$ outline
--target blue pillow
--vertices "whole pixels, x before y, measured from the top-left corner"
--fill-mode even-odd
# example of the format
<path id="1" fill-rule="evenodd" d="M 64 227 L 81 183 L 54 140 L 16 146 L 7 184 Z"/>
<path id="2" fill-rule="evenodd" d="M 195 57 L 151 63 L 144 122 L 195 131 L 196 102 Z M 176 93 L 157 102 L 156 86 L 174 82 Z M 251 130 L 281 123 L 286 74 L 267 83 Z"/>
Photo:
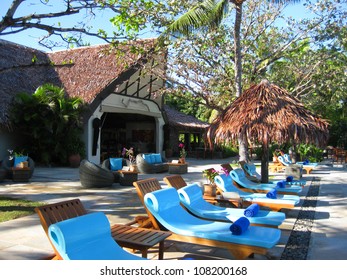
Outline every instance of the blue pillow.
<path id="1" fill-rule="evenodd" d="M 28 160 L 28 156 L 21 156 L 17 157 L 18 156 L 14 157 L 14 167 L 15 167 L 22 162 L 24 162 Z"/>
<path id="2" fill-rule="evenodd" d="M 120 158 L 110 158 L 110 169 L 113 171 L 117 171 L 122 169 L 122 160 L 124 159 Z"/>
<path id="3" fill-rule="evenodd" d="M 157 153 L 159 154 L 153 154 L 154 159 L 154 163 L 162 163 L 162 159 L 161 154 Z"/>
<path id="4" fill-rule="evenodd" d="M 152 159 L 151 154 L 143 154 L 143 157 L 145 161 L 151 164 L 153 163 Z"/>

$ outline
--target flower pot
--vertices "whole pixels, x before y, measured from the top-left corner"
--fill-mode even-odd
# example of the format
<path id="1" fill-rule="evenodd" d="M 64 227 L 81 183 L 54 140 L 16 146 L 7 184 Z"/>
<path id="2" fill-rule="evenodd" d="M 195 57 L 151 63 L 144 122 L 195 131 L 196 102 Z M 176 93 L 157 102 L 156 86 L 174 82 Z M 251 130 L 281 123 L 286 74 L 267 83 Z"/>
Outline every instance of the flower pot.
<path id="1" fill-rule="evenodd" d="M 81 156 L 78 154 L 73 154 L 69 156 L 69 161 L 70 167 L 75 168 L 79 167 L 80 165 L 81 160 Z"/>
<path id="2" fill-rule="evenodd" d="M 204 195 L 209 196 L 215 197 L 216 196 L 216 192 L 217 188 L 215 184 L 204 184 Z"/>
<path id="3" fill-rule="evenodd" d="M 186 163 L 185 158 L 179 158 L 179 163 L 185 164 Z"/>
<path id="4" fill-rule="evenodd" d="M 138 172 L 138 169 L 136 164 L 131 164 L 129 168 L 129 171 L 136 172 Z"/>

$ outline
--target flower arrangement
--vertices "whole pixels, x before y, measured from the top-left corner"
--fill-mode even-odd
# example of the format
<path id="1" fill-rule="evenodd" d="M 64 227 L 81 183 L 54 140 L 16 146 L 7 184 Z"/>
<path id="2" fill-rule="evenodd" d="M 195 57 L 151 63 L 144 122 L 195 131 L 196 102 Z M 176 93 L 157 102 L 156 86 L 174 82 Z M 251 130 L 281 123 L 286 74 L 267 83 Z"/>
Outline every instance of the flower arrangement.
<path id="1" fill-rule="evenodd" d="M 19 152 L 15 151 L 11 149 L 6 150 L 8 151 L 9 155 L 9 160 L 13 160 L 16 157 L 20 157 L 25 156 L 27 155 L 23 152 L 25 151 L 23 150 Z"/>
<path id="2" fill-rule="evenodd" d="M 206 177 L 208 180 L 210 184 L 214 184 L 214 178 L 218 175 L 219 175 L 218 171 L 213 168 L 210 168 L 203 171 L 203 177 Z"/>
<path id="3" fill-rule="evenodd" d="M 131 164 L 135 164 L 136 163 L 136 159 L 134 151 L 134 148 L 132 147 L 128 149 L 124 147 L 122 151 L 122 155 L 123 157 L 127 156 L 128 157 Z"/>
<path id="4" fill-rule="evenodd" d="M 180 158 L 185 158 L 187 154 L 186 150 L 185 149 L 185 145 L 182 143 L 179 144 L 180 152 Z"/>
<path id="5" fill-rule="evenodd" d="M 28 167 L 28 155 L 26 155 L 24 154 L 24 150 L 20 152 L 15 151 L 11 149 L 8 149 L 9 156 L 9 160 L 14 167 L 18 167 L 22 168 L 24 167 Z"/>
<path id="6" fill-rule="evenodd" d="M 229 170 L 227 168 L 223 167 L 222 166 L 221 173 L 222 173 L 226 175 L 227 177 L 229 174 Z"/>

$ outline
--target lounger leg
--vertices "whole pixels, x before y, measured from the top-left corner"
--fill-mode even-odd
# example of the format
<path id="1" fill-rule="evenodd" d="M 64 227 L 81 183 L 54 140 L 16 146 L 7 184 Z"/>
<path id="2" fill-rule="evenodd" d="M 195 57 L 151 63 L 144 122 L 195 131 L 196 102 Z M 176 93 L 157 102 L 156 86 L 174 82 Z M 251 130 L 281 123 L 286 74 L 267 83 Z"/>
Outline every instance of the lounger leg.
<path id="1" fill-rule="evenodd" d="M 147 249 L 142 249 L 141 252 L 142 252 L 142 256 L 143 258 L 147 258 L 148 253 L 148 249 L 146 248 Z"/>
<path id="2" fill-rule="evenodd" d="M 159 243 L 159 254 L 158 258 L 159 260 L 163 260 L 164 252 L 164 241 L 163 241 Z"/>
<path id="3" fill-rule="evenodd" d="M 229 250 L 234 257 L 239 260 L 242 260 L 250 257 L 253 258 L 254 258 L 254 254 L 257 253 L 262 255 L 266 255 L 267 251 L 265 248 L 257 248 L 256 253 L 255 250 L 253 248 L 249 248 L 245 247 L 244 248 L 232 249 L 234 248 L 229 248 Z"/>

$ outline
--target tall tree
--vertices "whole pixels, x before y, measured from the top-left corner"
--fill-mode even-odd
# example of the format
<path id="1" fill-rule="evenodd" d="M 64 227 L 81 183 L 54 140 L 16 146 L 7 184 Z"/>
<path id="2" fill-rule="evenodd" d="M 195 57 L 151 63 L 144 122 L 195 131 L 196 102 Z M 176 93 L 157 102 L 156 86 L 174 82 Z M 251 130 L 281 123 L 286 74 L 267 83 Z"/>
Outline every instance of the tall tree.
<path id="1" fill-rule="evenodd" d="M 190 33 L 195 31 L 195 30 L 206 26 L 212 28 L 219 26 L 222 20 L 228 12 L 229 9 L 229 5 L 233 4 L 236 10 L 233 35 L 234 37 L 234 54 L 235 78 L 236 96 L 239 97 L 242 92 L 242 72 L 241 49 L 241 41 L 240 37 L 241 33 L 242 9 L 243 3 L 247 0 L 222 0 L 218 1 L 212 0 L 205 0 L 202 2 L 197 4 L 185 14 L 180 17 L 168 27 L 167 31 L 170 33 L 180 33 L 189 36 Z M 239 140 L 239 152 L 240 160 L 249 160 L 248 152 L 247 139 L 246 135 L 240 135 Z M 301 0 L 267 0 L 276 3 L 298 2 Z"/>
<path id="2" fill-rule="evenodd" d="M 90 38 L 97 38 L 102 42 L 116 44 L 136 37 L 139 30 L 143 27 L 147 17 L 146 11 L 151 9 L 151 2 L 147 0 L 138 1 L 141 5 L 135 14 L 126 17 L 126 20 L 122 21 L 122 28 L 118 28 L 116 21 L 117 17 L 124 18 L 124 9 L 133 9 L 132 0 L 24 0 L 5 0 L 9 3 L 1 3 L 0 16 L 0 36 L 10 35 L 30 30 L 37 30 L 40 37 L 38 43 L 47 48 L 52 49 L 59 47 L 71 47 L 87 45 Z M 97 25 L 101 18 L 103 18 L 103 23 L 107 23 L 107 18 L 109 18 L 109 27 L 104 24 L 99 28 Z M 122 31 L 131 29 L 135 31 L 130 34 L 126 34 Z"/>

